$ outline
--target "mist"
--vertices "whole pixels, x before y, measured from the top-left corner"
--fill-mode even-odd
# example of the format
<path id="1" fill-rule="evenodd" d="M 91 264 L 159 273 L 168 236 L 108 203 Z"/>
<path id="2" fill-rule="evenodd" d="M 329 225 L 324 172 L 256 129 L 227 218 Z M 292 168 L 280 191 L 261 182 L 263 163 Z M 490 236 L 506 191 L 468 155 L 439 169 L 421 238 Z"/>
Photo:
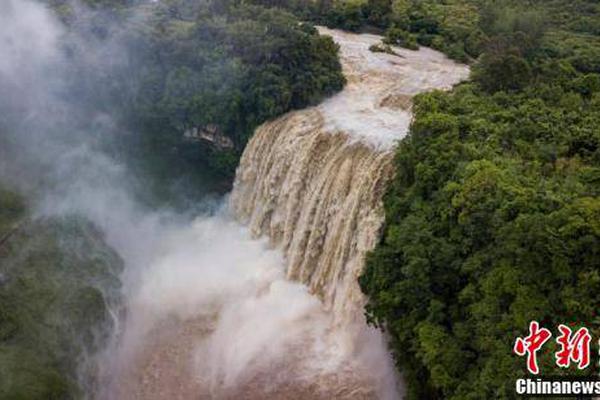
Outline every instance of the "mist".
<path id="1" fill-rule="evenodd" d="M 340 327 L 303 284 L 287 281 L 282 254 L 265 240 L 254 239 L 247 228 L 235 221 L 229 211 L 227 197 L 196 198 L 194 209 L 150 208 L 140 195 L 139 175 L 132 174 L 124 160 L 106 149 L 114 148 L 129 130 L 104 102 L 107 88 L 94 86 L 107 80 L 90 78 L 132 65 L 124 35 L 115 32 L 102 41 L 77 26 L 67 29 L 45 5 L 31 0 L 6 0 L 0 6 L 0 180 L 25 194 L 37 218 L 78 215 L 92 222 L 123 261 L 121 304 L 113 305 L 114 324 L 111 339 L 102 351 L 88 355 L 100 382 L 95 391 L 86 393 L 86 397 L 103 399 L 168 398 L 170 388 L 156 388 L 146 380 L 153 374 L 167 375 L 173 388 L 181 385 L 177 377 L 191 377 L 181 389 L 184 397 L 229 398 L 245 394 L 246 398 L 262 398 L 270 393 L 281 396 L 310 395 L 302 387 L 317 387 L 316 391 L 340 390 L 360 395 L 364 377 L 375 382 L 379 398 L 395 398 L 395 376 L 378 372 L 392 370 L 381 335 L 361 322 Z M 73 2 L 77 21 L 90 21 L 103 16 Z M 145 15 L 133 15 L 137 23 L 143 23 Z M 109 33 L 114 28 L 106 20 Z M 291 392 L 279 392 L 283 386 Z M 185 357 L 185 362 L 172 357 Z"/>

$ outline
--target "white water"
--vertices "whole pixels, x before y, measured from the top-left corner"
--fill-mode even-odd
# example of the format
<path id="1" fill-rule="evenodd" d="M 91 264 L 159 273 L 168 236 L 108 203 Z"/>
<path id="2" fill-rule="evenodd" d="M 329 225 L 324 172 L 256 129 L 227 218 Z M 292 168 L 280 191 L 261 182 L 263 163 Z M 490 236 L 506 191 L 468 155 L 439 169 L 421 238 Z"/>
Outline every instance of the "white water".
<path id="1" fill-rule="evenodd" d="M 407 134 L 412 116 L 410 99 L 416 94 L 436 89 L 447 90 L 457 83 L 468 78 L 469 72 L 468 66 L 454 62 L 441 53 L 424 47 L 414 51 L 394 46 L 390 47 L 397 55 L 369 52 L 370 45 L 381 44 L 381 36 L 369 34 L 356 34 L 319 27 L 320 34 L 331 35 L 340 46 L 340 56 L 344 73 L 348 80 L 348 84 L 343 91 L 329 99 L 318 107 L 325 119 L 326 129 L 332 132 L 343 132 L 353 139 L 372 146 L 381 151 L 390 150 Z"/>
<path id="2" fill-rule="evenodd" d="M 178 226 L 171 230 L 160 224 L 162 238 L 154 249 L 149 249 L 151 260 L 140 276 L 130 280 L 128 311 L 125 334 L 117 347 L 109 353 L 111 372 L 119 371 L 105 397 L 126 399 L 217 398 L 275 399 L 294 398 L 394 398 L 394 392 L 385 393 L 393 384 L 393 376 L 380 373 L 388 354 L 377 331 L 362 331 L 362 341 L 357 342 L 356 330 L 339 330 L 316 297 L 309 294 L 306 286 L 286 280 L 281 253 L 269 249 L 266 242 L 251 238 L 248 231 L 223 213 L 212 217 L 200 218 L 188 226 Z M 150 232 L 147 224 L 143 231 Z"/>
<path id="3" fill-rule="evenodd" d="M 41 203 L 39 213 L 52 214 L 80 212 L 96 223 L 127 265 L 123 278 L 126 313 L 117 338 L 100 358 L 102 399 L 397 399 L 401 394 L 382 333 L 365 325 L 361 307 L 364 300 L 355 281 L 362 268 L 364 254 L 375 245 L 383 217 L 381 199 L 390 172 L 391 148 L 407 131 L 410 120 L 410 95 L 435 87 L 445 88 L 466 76 L 467 70 L 426 49 L 415 53 L 397 49 L 405 58 L 368 52 L 368 46 L 379 39 L 371 35 L 356 35 L 321 29 L 340 42 L 343 67 L 350 83 L 345 90 L 314 109 L 292 113 L 259 128 L 242 161 L 230 210 L 228 203 L 216 214 L 188 220 L 185 216 L 143 212 L 128 194 L 126 171 L 87 147 L 35 147 L 40 143 L 26 143 L 28 150 L 56 169 L 52 171 L 61 187 Z M 10 0 L 4 4 L 12 21 L 0 33 L 10 40 L 0 41 L 0 53 L 11 57 L 0 60 L 1 78 L 18 83 L 18 90 L 31 98 L 31 115 L 50 124 L 55 116 L 43 107 L 55 103 L 50 86 L 57 83 L 62 60 L 56 60 L 62 27 L 44 8 L 27 0 Z"/>

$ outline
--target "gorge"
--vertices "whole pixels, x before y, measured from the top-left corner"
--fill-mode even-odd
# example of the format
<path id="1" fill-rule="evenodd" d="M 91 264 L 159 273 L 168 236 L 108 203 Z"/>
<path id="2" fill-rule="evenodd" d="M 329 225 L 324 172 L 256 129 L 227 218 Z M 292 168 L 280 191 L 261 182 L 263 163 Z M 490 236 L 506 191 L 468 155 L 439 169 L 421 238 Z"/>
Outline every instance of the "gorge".
<path id="1" fill-rule="evenodd" d="M 512 346 L 516 337 L 526 338 L 534 320 L 549 330 L 560 325 L 588 328 L 593 338 L 600 336 L 600 129 L 600 4 L 592 0 L 513 1 L 439 0 L 0 0 L 0 399 L 60 400 L 267 399 L 515 399 L 515 382 L 529 372 L 525 360 Z M 551 341 L 537 355 L 540 369 L 563 380 L 596 373 L 598 365 L 590 362 L 590 369 L 557 368 L 554 350 L 565 343 Z"/>
<path id="2" fill-rule="evenodd" d="M 331 35 L 340 46 L 340 56 L 348 84 L 342 92 L 313 108 L 293 112 L 260 126 L 244 151 L 229 202 L 216 216 L 197 219 L 192 225 L 174 234 L 140 281 L 138 295 L 133 297 L 122 343 L 118 347 L 135 350 L 120 359 L 118 371 L 123 371 L 107 398 L 148 399 L 176 398 L 259 399 L 309 398 L 314 399 L 395 399 L 402 393 L 381 333 L 366 325 L 363 315 L 364 298 L 356 281 L 363 268 L 365 254 L 376 245 L 383 221 L 382 197 L 392 172 L 391 163 L 395 143 L 407 133 L 411 114 L 410 98 L 421 91 L 446 89 L 468 77 L 468 67 L 452 62 L 440 53 L 425 48 L 417 51 L 394 48 L 395 55 L 371 52 L 368 48 L 381 40 L 377 35 L 353 34 L 320 28 L 322 34 Z"/>
<path id="3" fill-rule="evenodd" d="M 365 299 L 357 283 L 367 253 L 378 243 L 384 218 L 382 199 L 392 172 L 393 147 L 407 133 L 411 118 L 411 97 L 431 89 L 448 89 L 468 76 L 469 69 L 428 48 L 412 51 L 394 47 L 390 54 L 370 51 L 382 37 L 318 28 L 339 44 L 339 58 L 348 83 L 342 91 L 313 107 L 290 112 L 259 126 L 245 149 L 236 174 L 233 190 L 225 200 L 187 211 L 149 208 L 134 195 L 132 173 L 103 148 L 102 137 L 112 138 L 120 129 L 116 117 L 81 102 L 79 88 L 67 75 L 76 71 L 84 78 L 105 58 L 115 64 L 125 50 L 117 43 L 103 43 L 82 53 L 83 62 L 75 65 L 64 47 L 65 27 L 47 10 L 34 1 L 9 1 L 1 51 L 12 56 L 0 64 L 0 85 L 12 94 L 7 121 L 2 120 L 1 178 L 29 196 L 26 229 L 11 242 L 1 284 L 17 282 L 23 254 L 33 253 L 26 240 L 46 229 L 54 247 L 38 253 L 31 271 L 44 265 L 45 251 L 60 252 L 68 249 L 68 269 L 75 271 L 89 257 L 94 259 L 84 292 L 104 325 L 98 332 L 91 321 L 85 321 L 88 344 L 81 344 L 76 377 L 85 397 L 104 399 L 292 399 L 397 399 L 403 390 L 382 332 L 367 325 L 363 313 Z M 84 48 L 88 43 L 75 34 L 68 45 Z M 81 300 L 76 293 L 66 301 L 68 306 Z M 66 261 L 56 263 L 56 269 L 65 269 Z M 17 379 L 11 388 L 22 390 Z M 65 225 L 53 230 L 52 223 Z M 75 312 L 85 316 L 86 308 Z"/>

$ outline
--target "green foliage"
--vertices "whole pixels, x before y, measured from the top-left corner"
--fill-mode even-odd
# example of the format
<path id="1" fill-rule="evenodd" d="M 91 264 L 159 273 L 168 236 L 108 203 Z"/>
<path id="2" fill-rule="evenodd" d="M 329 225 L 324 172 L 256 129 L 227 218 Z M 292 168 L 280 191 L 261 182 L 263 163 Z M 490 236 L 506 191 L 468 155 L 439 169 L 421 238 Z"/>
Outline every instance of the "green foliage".
<path id="1" fill-rule="evenodd" d="M 134 68 L 121 75 L 130 82 L 121 86 L 131 88 L 123 102 L 127 111 L 124 120 L 141 127 L 140 134 L 151 137 L 145 142 L 155 144 L 150 153 L 167 154 L 172 147 L 199 146 L 182 140 L 184 131 L 194 128 L 200 129 L 212 125 L 217 126 L 219 132 L 233 140 L 233 151 L 239 155 L 256 126 L 289 110 L 308 106 L 341 89 L 345 83 L 337 56 L 337 47 L 330 38 L 320 36 L 310 25 L 302 24 L 290 14 L 281 11 L 254 6 L 232 6 L 216 12 L 210 4 L 194 3 L 196 10 L 190 11 L 190 3 L 185 1 L 158 4 L 151 10 L 152 22 L 140 31 L 135 27 L 126 27 L 130 40 L 131 51 L 137 53 L 138 61 Z M 223 149 L 213 147 L 204 151 L 205 159 L 217 170 L 231 175 L 238 161 L 223 163 Z"/>
<path id="2" fill-rule="evenodd" d="M 480 22 L 481 28 L 487 35 L 484 53 L 475 67 L 473 78 L 488 92 L 518 90 L 523 88 L 530 84 L 532 79 L 531 63 L 535 61 L 540 51 L 541 43 L 546 30 L 545 18 L 540 11 L 501 7 L 497 3 L 493 3 L 483 10 Z"/>
<path id="3" fill-rule="evenodd" d="M 512 343 L 517 336 L 525 335 L 528 322 L 534 318 L 553 328 L 560 323 L 586 324 L 597 336 L 600 332 L 597 310 L 600 305 L 596 295 L 600 285 L 600 142 L 597 77 L 577 75 L 570 80 L 563 76 L 562 84 L 541 84 L 522 91 L 498 92 L 493 96 L 486 95 L 474 84 L 462 85 L 450 93 L 436 92 L 419 96 L 414 107 L 416 113 L 410 136 L 400 144 L 396 156 L 397 174 L 386 198 L 387 227 L 382 244 L 369 256 L 366 271 L 359 281 L 369 300 L 367 308 L 369 320 L 386 327 L 391 336 L 391 345 L 401 370 L 406 373 L 412 398 L 514 398 L 514 379 L 525 374 L 524 363 L 511 353 Z M 550 368 L 552 360 L 546 356 L 545 367 Z"/>
<path id="4" fill-rule="evenodd" d="M 489 92 L 519 90 L 527 86 L 532 81 L 532 73 L 530 65 L 526 59 L 515 54 L 505 53 L 498 54 L 486 53 L 481 58 L 473 72 L 473 79 L 477 81 L 483 89 Z"/>
<path id="5" fill-rule="evenodd" d="M 88 224 L 76 218 L 22 222 L 19 229 L 0 245 L 0 398 L 10 400 L 60 399 L 81 398 L 81 385 L 90 385 L 94 382 L 83 361 L 86 354 L 92 354 L 106 342 L 112 323 L 107 307 L 115 305 L 118 297 L 121 262 L 113 252 L 107 248 L 99 234 Z M 3 191 L 0 207 L 2 214 L 11 214 L 14 221 L 24 217 L 22 207 L 6 207 L 8 195 Z"/>
<path id="6" fill-rule="evenodd" d="M 390 45 L 396 45 L 407 48 L 413 50 L 418 50 L 419 48 L 416 37 L 408 32 L 398 28 L 392 26 L 385 32 L 385 36 L 383 40 L 384 43 Z"/>
<path id="7" fill-rule="evenodd" d="M 392 55 L 398 55 L 392 48 L 390 45 L 386 44 L 374 44 L 369 47 L 369 51 L 376 53 L 384 53 Z"/>
<path id="8" fill-rule="evenodd" d="M 11 231 L 23 215 L 25 212 L 24 200 L 17 193 L 8 190 L 0 186 L 0 240 Z"/>
<path id="9" fill-rule="evenodd" d="M 323 17 L 327 26 L 334 27 L 350 31 L 356 31 L 360 30 L 364 23 L 365 17 L 363 13 L 363 7 L 360 3 L 350 2 L 343 2 L 336 6 L 329 9 Z"/>

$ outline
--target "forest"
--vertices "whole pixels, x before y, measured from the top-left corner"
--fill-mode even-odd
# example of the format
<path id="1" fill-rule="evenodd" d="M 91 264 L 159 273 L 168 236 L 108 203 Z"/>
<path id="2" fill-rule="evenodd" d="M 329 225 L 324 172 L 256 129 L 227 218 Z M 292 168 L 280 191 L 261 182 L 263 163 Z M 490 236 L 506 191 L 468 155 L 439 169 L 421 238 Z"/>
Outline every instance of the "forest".
<path id="1" fill-rule="evenodd" d="M 74 8 L 69 0 L 46 0 L 69 29 L 64 45 L 70 53 L 73 61 L 71 85 L 75 94 L 97 112 L 102 110 L 116 119 L 116 123 L 127 131 L 108 141 L 113 154 L 128 151 L 119 157 L 141 171 L 150 171 L 154 179 L 148 183 L 163 191 L 165 187 L 177 185 L 177 192 L 184 186 L 198 186 L 222 192 L 230 186 L 239 158 L 249 137 L 260 123 L 290 110 L 313 105 L 342 88 L 345 82 L 337 56 L 337 47 L 329 37 L 320 37 L 312 26 L 301 22 L 289 12 L 236 2 L 193 0 L 167 0 L 154 3 L 119 0 L 88 0 L 86 13 Z M 111 62 L 93 66 L 80 64 L 87 56 L 86 41 L 97 47 L 99 42 L 110 52 Z"/>
<path id="2" fill-rule="evenodd" d="M 414 100 L 414 119 L 408 137 L 399 144 L 395 154 L 395 176 L 385 198 L 386 224 L 381 242 L 370 254 L 360 284 L 368 299 L 367 320 L 388 332 L 390 349 L 405 381 L 408 399 L 514 399 L 514 379 L 526 375 L 525 362 L 511 353 L 515 337 L 526 335 L 529 321 L 536 320 L 551 330 L 562 323 L 588 327 L 596 340 L 600 335 L 600 182 L 600 4 L 594 0 L 352 0 L 277 0 L 223 1 L 165 0 L 152 5 L 132 0 L 87 0 L 83 15 L 66 0 L 45 0 L 69 31 L 62 45 L 73 61 L 68 93 L 89 108 L 112 114 L 127 132 L 100 144 L 139 170 L 151 170 L 152 181 L 139 186 L 154 193 L 158 203 L 172 201 L 166 186 L 210 185 L 223 193 L 229 187 L 240 155 L 256 126 L 290 110 L 310 106 L 342 89 L 345 83 L 332 39 L 319 36 L 312 23 L 353 31 L 382 33 L 385 43 L 416 49 L 423 45 L 442 51 L 453 59 L 472 65 L 472 77 L 450 91 L 421 94 Z M 106 340 L 106 332 L 92 330 L 110 319 L 104 305 L 117 300 L 120 260 L 102 241 L 101 235 L 84 221 L 65 219 L 29 221 L 29 204 L 11 189 L 1 188 L 0 201 L 0 378 L 12 385 L 0 385 L 0 398 L 13 399 L 77 398 L 78 389 L 73 361 Z M 116 63 L 86 64 L 86 40 L 119 49 L 125 56 Z M 552 347 L 542 356 L 541 370 L 572 375 L 580 373 L 574 368 L 560 371 L 553 368 Z M 56 237 L 72 238 L 80 249 L 70 254 Z M 189 132 L 209 134 L 220 140 L 190 140 Z M 14 122 L 0 114 L 0 134 L 4 134 Z M 89 275 L 78 272 L 75 262 L 90 264 Z M 94 285 L 102 279 L 112 291 L 101 293 Z M 49 257 L 56 260 L 53 270 L 40 268 Z M 24 296 L 40 299 L 28 306 L 18 300 Z M 88 342 L 74 344 L 73 329 Z M 72 321 L 59 322 L 56 315 L 72 314 Z M 598 372 L 597 360 L 586 372 L 589 376 Z M 71 292 L 88 302 L 73 304 Z M 82 247 L 91 258 L 77 261 Z M 17 249 L 34 249 L 25 259 Z"/>
<path id="3" fill-rule="evenodd" d="M 106 347 L 114 322 L 108 308 L 118 303 L 122 263 L 117 254 L 103 242 L 102 236 L 92 224 L 78 217 L 30 219 L 24 199 L 13 192 L 0 188 L 0 399 L 56 399 L 81 398 L 85 390 L 90 391 L 97 385 L 92 365 L 83 365 L 87 355 Z"/>
<path id="4" fill-rule="evenodd" d="M 408 384 L 409 398 L 480 399 L 515 397 L 514 379 L 527 374 L 524 361 L 511 353 L 515 338 L 527 334 L 528 322 L 535 319 L 552 330 L 561 323 L 589 328 L 595 338 L 600 332 L 598 289 L 600 284 L 600 101 L 600 6 L 593 1 L 494 2 L 461 1 L 440 3 L 416 1 L 436 28 L 434 35 L 441 36 L 439 48 L 458 59 L 477 57 L 472 63 L 472 80 L 447 93 L 435 92 L 418 96 L 414 108 L 415 116 L 409 136 L 399 146 L 396 153 L 396 177 L 386 197 L 386 227 L 382 243 L 370 256 L 360 283 L 369 300 L 366 313 L 371 322 L 386 329 L 392 337 L 391 347 Z M 422 45 L 425 32 L 413 24 L 422 18 L 408 12 L 407 21 L 399 37 L 411 37 Z M 553 347 L 542 355 L 542 374 L 578 374 L 576 367 L 558 371 L 553 363 Z M 450 27 L 463 8 L 474 12 L 460 34 Z"/>

